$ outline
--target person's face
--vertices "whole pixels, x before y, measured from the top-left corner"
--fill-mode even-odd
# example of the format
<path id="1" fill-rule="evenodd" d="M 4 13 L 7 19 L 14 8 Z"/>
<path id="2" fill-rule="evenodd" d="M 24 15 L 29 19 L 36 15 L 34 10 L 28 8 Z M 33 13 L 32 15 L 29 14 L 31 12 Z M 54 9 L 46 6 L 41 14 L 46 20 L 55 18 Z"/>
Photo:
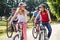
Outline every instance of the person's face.
<path id="1" fill-rule="evenodd" d="M 41 11 L 41 8 L 39 8 L 39 11 Z"/>
<path id="2" fill-rule="evenodd" d="M 42 11 L 46 10 L 44 9 L 46 8 L 42 6 L 40 9 Z"/>
<path id="3" fill-rule="evenodd" d="M 20 9 L 23 10 L 25 9 L 25 6 L 20 6 Z"/>
<path id="4" fill-rule="evenodd" d="M 36 9 L 37 12 L 40 10 Z"/>
<path id="5" fill-rule="evenodd" d="M 14 13 L 17 11 L 15 10 L 11 11 Z"/>

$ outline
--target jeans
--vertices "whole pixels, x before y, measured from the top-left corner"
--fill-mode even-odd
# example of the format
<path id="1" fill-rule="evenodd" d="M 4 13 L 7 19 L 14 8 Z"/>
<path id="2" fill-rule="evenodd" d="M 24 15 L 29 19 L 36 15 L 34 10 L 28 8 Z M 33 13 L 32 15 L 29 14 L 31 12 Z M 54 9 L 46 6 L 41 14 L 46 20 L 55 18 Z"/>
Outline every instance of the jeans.
<path id="1" fill-rule="evenodd" d="M 50 38 L 52 31 L 51 25 L 47 22 L 42 22 L 42 25 L 47 27 L 48 31 L 48 38 Z"/>

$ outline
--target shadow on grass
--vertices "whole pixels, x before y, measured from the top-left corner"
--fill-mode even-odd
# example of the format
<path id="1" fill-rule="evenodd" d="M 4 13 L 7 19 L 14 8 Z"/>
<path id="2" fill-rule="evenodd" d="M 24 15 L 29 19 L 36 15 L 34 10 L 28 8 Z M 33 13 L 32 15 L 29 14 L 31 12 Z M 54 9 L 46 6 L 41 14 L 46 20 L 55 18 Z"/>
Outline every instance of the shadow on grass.
<path id="1" fill-rule="evenodd" d="M 4 34 L 5 32 L 6 34 L 6 30 L 2 31 L 4 30 L 0 30 L 0 35 Z"/>

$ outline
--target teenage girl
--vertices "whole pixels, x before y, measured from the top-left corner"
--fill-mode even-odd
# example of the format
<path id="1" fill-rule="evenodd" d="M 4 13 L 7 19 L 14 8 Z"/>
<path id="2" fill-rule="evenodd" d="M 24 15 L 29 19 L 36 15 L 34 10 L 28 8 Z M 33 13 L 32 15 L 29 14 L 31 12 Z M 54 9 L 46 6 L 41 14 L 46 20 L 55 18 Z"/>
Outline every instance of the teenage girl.
<path id="1" fill-rule="evenodd" d="M 48 10 L 46 10 L 46 8 L 45 4 L 41 4 L 40 7 L 40 11 L 35 20 L 36 22 L 37 17 L 40 16 L 40 20 L 42 23 L 42 25 L 47 27 L 48 31 L 48 38 L 45 39 L 49 40 L 50 36 L 51 36 L 52 30 L 50 23 L 51 23 L 51 19 L 50 14 Z"/>
<path id="2" fill-rule="evenodd" d="M 17 32 L 18 30 L 18 22 L 20 27 L 21 25 L 23 29 L 23 40 L 27 40 L 27 36 L 26 32 L 27 28 L 27 23 L 28 19 L 27 18 L 27 13 L 28 13 L 26 9 L 25 10 L 26 4 L 22 2 L 20 2 L 16 11 L 14 15 L 11 19 L 10 24 L 11 24 L 14 18 L 17 17 L 18 21 L 16 26 Z M 23 24 L 24 25 L 21 24 L 22 22 Z"/>

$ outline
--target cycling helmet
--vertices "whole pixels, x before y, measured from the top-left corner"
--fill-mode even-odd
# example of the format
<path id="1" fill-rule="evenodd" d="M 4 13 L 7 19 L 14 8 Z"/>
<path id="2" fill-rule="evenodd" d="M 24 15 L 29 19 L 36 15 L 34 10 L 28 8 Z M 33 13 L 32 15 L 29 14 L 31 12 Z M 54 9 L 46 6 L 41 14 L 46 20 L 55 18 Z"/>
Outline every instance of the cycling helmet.
<path id="1" fill-rule="evenodd" d="M 42 6 L 46 8 L 46 5 L 44 4 L 39 5 L 40 9 Z"/>
<path id="2" fill-rule="evenodd" d="M 40 8 L 36 7 L 35 10 Z"/>
<path id="3" fill-rule="evenodd" d="M 23 6 L 27 6 L 26 3 L 22 2 L 21 1 L 18 5 L 18 7 Z"/>
<path id="4" fill-rule="evenodd" d="M 16 8 L 12 8 L 12 10 L 16 10 Z"/>

